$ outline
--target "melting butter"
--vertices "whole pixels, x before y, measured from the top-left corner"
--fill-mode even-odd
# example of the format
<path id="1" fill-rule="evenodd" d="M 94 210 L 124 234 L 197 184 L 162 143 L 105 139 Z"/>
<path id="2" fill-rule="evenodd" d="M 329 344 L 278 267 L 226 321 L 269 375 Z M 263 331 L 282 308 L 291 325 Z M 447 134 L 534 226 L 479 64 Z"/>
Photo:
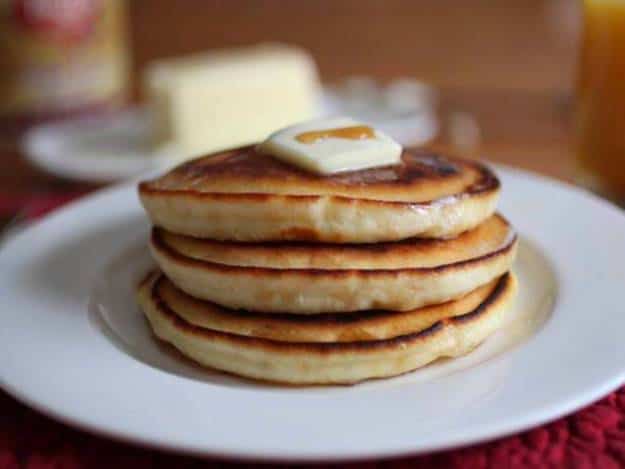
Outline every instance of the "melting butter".
<path id="1" fill-rule="evenodd" d="M 380 131 L 349 118 L 342 117 L 326 119 L 298 124 L 275 132 L 259 145 L 258 150 L 299 168 L 322 175 L 396 165 L 401 162 L 402 146 Z"/>

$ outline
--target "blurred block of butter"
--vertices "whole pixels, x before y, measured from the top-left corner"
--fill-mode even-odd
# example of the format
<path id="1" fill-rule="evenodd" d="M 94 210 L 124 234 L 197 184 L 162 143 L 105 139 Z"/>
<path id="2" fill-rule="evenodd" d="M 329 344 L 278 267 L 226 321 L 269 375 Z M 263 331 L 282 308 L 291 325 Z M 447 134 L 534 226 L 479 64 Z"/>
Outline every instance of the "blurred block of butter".
<path id="1" fill-rule="evenodd" d="M 261 141 L 275 130 L 315 116 L 318 110 L 320 87 L 316 66 L 310 54 L 299 48 L 282 44 L 267 43 L 246 47 L 211 51 L 178 58 L 161 60 L 148 65 L 145 76 L 145 89 L 153 124 L 153 141 L 156 151 L 162 150 L 173 159 L 182 160 L 201 154 Z"/>

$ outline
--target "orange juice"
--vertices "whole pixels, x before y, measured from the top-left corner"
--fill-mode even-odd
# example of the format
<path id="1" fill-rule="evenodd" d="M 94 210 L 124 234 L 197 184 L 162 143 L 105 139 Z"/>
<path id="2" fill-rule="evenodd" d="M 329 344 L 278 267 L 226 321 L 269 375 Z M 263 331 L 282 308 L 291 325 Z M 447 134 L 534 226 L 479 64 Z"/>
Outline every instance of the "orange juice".
<path id="1" fill-rule="evenodd" d="M 577 131 L 579 139 L 578 150 L 578 157 L 582 172 L 583 181 L 590 185 L 596 190 L 621 201 L 625 200 L 625 0 L 584 0 L 584 26 L 578 78 Z"/>

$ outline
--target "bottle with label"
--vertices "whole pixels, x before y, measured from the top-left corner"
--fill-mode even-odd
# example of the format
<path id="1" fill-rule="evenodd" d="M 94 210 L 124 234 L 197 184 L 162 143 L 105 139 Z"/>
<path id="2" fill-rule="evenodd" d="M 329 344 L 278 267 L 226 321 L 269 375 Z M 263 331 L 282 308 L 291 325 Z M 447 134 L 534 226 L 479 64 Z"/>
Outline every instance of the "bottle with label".
<path id="1" fill-rule="evenodd" d="M 28 125 L 48 119 L 78 115 L 112 109 L 121 105 L 125 101 L 128 88 L 129 58 L 126 33 L 126 13 L 124 0 L 0 0 L 0 142 L 13 139 Z"/>

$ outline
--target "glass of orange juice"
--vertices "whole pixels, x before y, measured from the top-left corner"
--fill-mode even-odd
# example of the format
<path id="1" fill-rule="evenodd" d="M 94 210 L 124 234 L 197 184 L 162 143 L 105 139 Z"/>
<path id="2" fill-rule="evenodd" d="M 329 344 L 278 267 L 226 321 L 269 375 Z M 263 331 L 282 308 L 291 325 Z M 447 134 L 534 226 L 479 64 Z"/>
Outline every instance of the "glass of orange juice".
<path id="1" fill-rule="evenodd" d="M 580 170 L 580 182 L 603 195 L 621 203 L 625 202 L 625 0 L 582 0 L 584 18 L 577 90 L 576 128 L 578 139 L 577 153 Z"/>

